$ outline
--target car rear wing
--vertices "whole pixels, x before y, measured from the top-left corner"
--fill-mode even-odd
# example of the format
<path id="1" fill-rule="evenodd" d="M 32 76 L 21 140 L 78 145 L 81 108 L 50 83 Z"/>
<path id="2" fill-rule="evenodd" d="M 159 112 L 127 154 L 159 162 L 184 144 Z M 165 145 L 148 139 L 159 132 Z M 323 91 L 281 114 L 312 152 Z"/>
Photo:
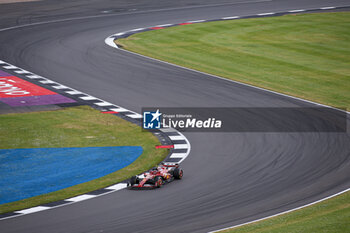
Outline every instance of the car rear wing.
<path id="1" fill-rule="evenodd" d="M 179 164 L 175 163 L 162 163 L 161 165 L 165 167 L 179 167 Z"/>

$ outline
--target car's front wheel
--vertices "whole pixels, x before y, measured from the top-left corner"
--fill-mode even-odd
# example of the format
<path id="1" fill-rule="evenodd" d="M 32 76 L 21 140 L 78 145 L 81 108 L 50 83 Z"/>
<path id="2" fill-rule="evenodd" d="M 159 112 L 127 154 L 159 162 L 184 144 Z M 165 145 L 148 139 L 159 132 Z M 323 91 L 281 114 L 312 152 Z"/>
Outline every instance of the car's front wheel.
<path id="1" fill-rule="evenodd" d="M 128 186 L 132 186 L 137 183 L 137 178 L 138 177 L 135 176 L 131 177 L 128 183 Z"/>
<path id="2" fill-rule="evenodd" d="M 176 167 L 173 172 L 173 175 L 175 179 L 182 179 L 183 175 L 183 170 L 177 167 Z"/>
<path id="3" fill-rule="evenodd" d="M 155 179 L 155 186 L 156 188 L 160 188 L 163 184 L 163 179 L 159 176 L 158 175 Z"/>

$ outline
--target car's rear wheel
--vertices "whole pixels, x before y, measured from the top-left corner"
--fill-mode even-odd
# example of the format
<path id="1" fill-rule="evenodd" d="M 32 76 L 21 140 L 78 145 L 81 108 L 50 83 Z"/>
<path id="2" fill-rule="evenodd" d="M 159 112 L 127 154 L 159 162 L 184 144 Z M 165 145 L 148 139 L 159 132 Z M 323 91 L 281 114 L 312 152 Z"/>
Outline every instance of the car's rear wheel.
<path id="1" fill-rule="evenodd" d="M 183 175 L 183 170 L 177 167 L 176 167 L 173 172 L 173 175 L 175 179 L 182 179 Z"/>

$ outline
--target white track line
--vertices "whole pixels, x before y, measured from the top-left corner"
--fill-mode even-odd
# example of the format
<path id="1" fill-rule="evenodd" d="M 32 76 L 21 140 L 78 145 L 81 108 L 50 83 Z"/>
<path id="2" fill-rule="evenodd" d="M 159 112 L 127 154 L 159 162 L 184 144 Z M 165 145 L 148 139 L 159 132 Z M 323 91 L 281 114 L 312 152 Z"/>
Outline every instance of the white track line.
<path id="1" fill-rule="evenodd" d="M 174 141 L 175 140 L 184 140 L 184 137 L 182 136 L 169 136 L 170 139 Z"/>
<path id="2" fill-rule="evenodd" d="M 189 141 L 180 131 L 176 131 L 177 133 L 181 135 L 185 139 L 187 147 L 187 151 L 184 156 L 178 163 L 180 163 L 186 159 L 189 154 L 191 150 L 191 145 Z M 175 149 L 175 144 L 174 147 Z"/>
<path id="3" fill-rule="evenodd" d="M 187 21 L 186 23 L 197 23 L 204 22 L 207 20 L 195 20 L 191 21 Z"/>
<path id="4" fill-rule="evenodd" d="M 112 186 L 106 187 L 105 189 L 113 190 L 117 191 L 123 189 L 127 187 L 127 184 L 125 183 L 118 183 L 120 184 L 116 184 Z"/>
<path id="5" fill-rule="evenodd" d="M 126 109 L 121 107 L 116 107 L 118 108 L 110 108 L 109 110 L 116 112 L 128 112 L 130 111 Z"/>
<path id="6" fill-rule="evenodd" d="M 287 12 L 294 13 L 307 11 L 303 9 L 298 9 L 300 10 L 292 10 Z"/>
<path id="7" fill-rule="evenodd" d="M 96 195 L 92 195 L 85 194 L 71 198 L 67 199 L 65 199 L 65 201 L 76 202 L 77 202 L 89 199 L 96 197 Z"/>
<path id="8" fill-rule="evenodd" d="M 133 32 L 144 30 L 146 28 L 139 28 L 130 30 L 128 31 Z"/>
<path id="9" fill-rule="evenodd" d="M 78 98 L 85 100 L 99 100 L 97 98 L 89 95 L 88 96 L 80 97 Z"/>
<path id="10" fill-rule="evenodd" d="M 31 208 L 18 211 L 15 211 L 15 213 L 24 214 L 28 214 L 38 212 L 44 210 L 50 209 L 50 207 L 40 206 L 35 207 Z"/>
<path id="11" fill-rule="evenodd" d="M 45 84 L 49 84 L 56 83 L 56 82 L 49 80 L 45 80 L 41 81 L 38 82 Z"/>
<path id="12" fill-rule="evenodd" d="M 156 27 L 168 27 L 173 25 L 175 24 L 164 24 L 155 26 Z"/>
<path id="13" fill-rule="evenodd" d="M 221 19 L 228 20 L 233 19 L 237 19 L 241 17 L 239 16 L 232 16 L 228 17 L 224 17 Z"/>
<path id="14" fill-rule="evenodd" d="M 188 145 L 186 144 L 174 144 L 174 149 L 187 149 L 188 147 Z"/>
<path id="15" fill-rule="evenodd" d="M 21 69 L 21 70 L 15 71 L 13 72 L 20 74 L 31 74 L 31 72 Z"/>
<path id="16" fill-rule="evenodd" d="M 337 8 L 332 6 L 330 7 L 323 7 L 319 9 L 323 10 L 333 9 Z"/>
<path id="17" fill-rule="evenodd" d="M 144 117 L 140 114 L 136 113 L 132 114 L 127 114 L 127 116 L 134 119 L 138 119 Z"/>
<path id="18" fill-rule="evenodd" d="M 165 133 L 172 132 L 177 132 L 175 129 L 171 128 L 163 128 L 159 129 L 159 130 Z"/>
<path id="19" fill-rule="evenodd" d="M 174 153 L 169 157 L 172 158 L 184 158 L 186 155 L 186 153 Z"/>
<path id="20" fill-rule="evenodd" d="M 277 14 L 273 12 L 269 12 L 267 13 L 261 13 L 256 15 L 260 16 L 264 16 Z"/>
<path id="21" fill-rule="evenodd" d="M 105 43 L 110 46 L 114 48 L 118 48 L 118 47 L 114 42 L 115 39 L 111 37 L 109 37 L 105 39 Z"/>
<path id="22" fill-rule="evenodd" d="M 53 88 L 58 89 L 71 89 L 69 87 L 62 85 L 58 85 L 56 86 L 52 86 Z"/>
<path id="23" fill-rule="evenodd" d="M 42 79 L 46 80 L 47 79 L 38 75 L 33 74 L 25 76 L 31 79 Z"/>
<path id="24" fill-rule="evenodd" d="M 85 93 L 75 90 L 71 91 L 66 91 L 66 93 L 72 95 L 83 94 Z"/>
<path id="25" fill-rule="evenodd" d="M 95 105 L 102 106 L 112 106 L 114 105 L 110 103 L 105 101 L 101 101 L 103 102 L 94 103 Z"/>
<path id="26" fill-rule="evenodd" d="M 114 34 L 114 36 L 120 36 L 125 34 L 125 32 L 121 32 L 121 33 Z"/>
<path id="27" fill-rule="evenodd" d="M 19 69 L 19 68 L 13 65 L 11 65 L 7 63 L 9 65 L 3 66 L 3 68 L 7 69 L 11 69 L 9 70 L 14 69 Z"/>

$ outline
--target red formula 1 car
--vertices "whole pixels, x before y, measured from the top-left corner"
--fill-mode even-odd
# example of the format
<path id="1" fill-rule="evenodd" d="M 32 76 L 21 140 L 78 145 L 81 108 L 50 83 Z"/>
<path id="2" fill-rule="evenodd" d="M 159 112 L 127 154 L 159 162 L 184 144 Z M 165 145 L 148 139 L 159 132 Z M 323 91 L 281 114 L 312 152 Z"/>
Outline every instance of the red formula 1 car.
<path id="1" fill-rule="evenodd" d="M 183 170 L 180 168 L 178 164 L 161 164 L 161 165 L 152 169 L 151 170 L 140 175 L 131 177 L 127 185 L 128 185 L 129 188 L 160 188 L 163 184 L 168 183 L 174 180 L 175 179 L 182 179 L 183 174 Z"/>

